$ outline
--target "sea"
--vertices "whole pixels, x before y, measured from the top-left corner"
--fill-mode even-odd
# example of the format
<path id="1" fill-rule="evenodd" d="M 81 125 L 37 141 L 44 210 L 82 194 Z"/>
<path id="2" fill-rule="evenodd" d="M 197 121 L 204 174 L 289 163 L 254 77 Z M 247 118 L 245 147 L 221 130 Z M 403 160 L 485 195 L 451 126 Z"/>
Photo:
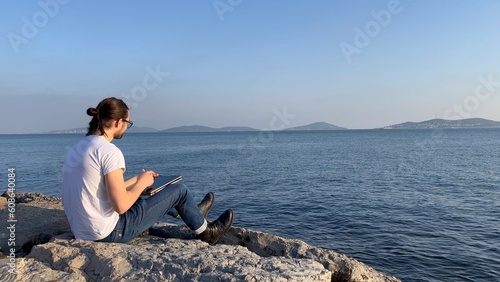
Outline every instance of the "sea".
<path id="1" fill-rule="evenodd" d="M 210 190 L 216 194 L 216 202 L 208 219 L 214 219 L 227 208 L 233 209 L 236 215 L 234 225 L 305 241 L 310 244 L 348 255 L 378 270 L 406 281 L 500 281 L 500 129 L 429 129 L 425 130 L 351 130 L 329 131 L 269 131 L 190 133 L 126 133 L 122 139 L 113 141 L 124 153 L 127 167 L 124 177 L 130 177 L 147 168 L 163 174 L 180 174 L 198 201 Z M 0 135 L 0 151 L 2 167 L 0 182 L 6 190 L 8 168 L 15 168 L 17 185 L 16 192 L 39 192 L 59 197 L 63 157 L 71 146 L 85 136 L 78 134 L 35 134 L 31 135 Z"/>

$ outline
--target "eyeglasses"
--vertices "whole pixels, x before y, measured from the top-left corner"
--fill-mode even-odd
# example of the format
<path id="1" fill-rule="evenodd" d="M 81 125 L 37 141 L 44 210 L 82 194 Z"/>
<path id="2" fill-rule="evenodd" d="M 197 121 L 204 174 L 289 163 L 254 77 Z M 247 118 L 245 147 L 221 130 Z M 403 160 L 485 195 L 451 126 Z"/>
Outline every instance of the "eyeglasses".
<path id="1" fill-rule="evenodd" d="M 121 119 L 129 124 L 127 124 L 127 129 L 131 128 L 133 126 L 133 122 L 125 119 Z"/>

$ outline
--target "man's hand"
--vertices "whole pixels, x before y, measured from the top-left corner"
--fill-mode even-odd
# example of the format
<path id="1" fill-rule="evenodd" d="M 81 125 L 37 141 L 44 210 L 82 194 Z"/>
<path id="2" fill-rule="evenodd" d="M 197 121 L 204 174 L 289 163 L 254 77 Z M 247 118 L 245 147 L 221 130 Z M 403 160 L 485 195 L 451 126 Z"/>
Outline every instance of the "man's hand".
<path id="1" fill-rule="evenodd" d="M 154 182 L 154 181 L 158 176 L 158 174 L 153 171 L 146 171 L 138 175 L 136 185 L 143 187 L 147 187 L 151 186 Z"/>
<path id="2" fill-rule="evenodd" d="M 140 175 L 141 177 L 141 174 L 138 174 L 126 180 L 125 183 L 126 189 L 128 190 L 132 189 L 132 188 L 137 182 Z M 159 175 L 157 173 L 153 172 L 154 176 L 153 176 L 155 180 Z M 143 168 L 143 173 L 146 172 Z M 149 185 L 145 187 L 147 187 L 151 185 L 150 183 Z"/>
<path id="3" fill-rule="evenodd" d="M 137 176 L 137 181 L 128 188 L 123 178 L 123 169 L 116 169 L 118 170 L 112 171 L 105 175 L 105 180 L 107 192 L 114 210 L 120 214 L 124 213 L 134 204 L 141 194 L 144 189 L 152 185 L 155 178 L 159 175 L 153 171 L 147 171 Z"/>

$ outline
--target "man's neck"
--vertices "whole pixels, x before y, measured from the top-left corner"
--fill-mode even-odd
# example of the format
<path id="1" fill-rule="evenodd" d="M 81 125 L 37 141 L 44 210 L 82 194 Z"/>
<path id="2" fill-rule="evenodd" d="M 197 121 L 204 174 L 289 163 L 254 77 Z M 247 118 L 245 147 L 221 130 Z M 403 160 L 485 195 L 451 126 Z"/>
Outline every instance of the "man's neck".
<path id="1" fill-rule="evenodd" d="M 101 136 L 105 138 L 108 142 L 110 142 L 114 139 L 113 136 L 115 135 L 106 132 L 106 130 L 104 134 L 101 134 L 100 131 L 92 135 L 99 136 Z"/>

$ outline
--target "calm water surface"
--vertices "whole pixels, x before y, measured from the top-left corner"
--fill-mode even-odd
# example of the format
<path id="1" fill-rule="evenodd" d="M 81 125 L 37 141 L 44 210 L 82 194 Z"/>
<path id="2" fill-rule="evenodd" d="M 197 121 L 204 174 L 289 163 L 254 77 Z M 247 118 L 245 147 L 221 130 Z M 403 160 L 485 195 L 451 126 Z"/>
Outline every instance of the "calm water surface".
<path id="1" fill-rule="evenodd" d="M 126 177 L 136 174 L 144 168 L 166 173 L 181 173 L 198 200 L 208 191 L 215 192 L 217 201 L 210 216 L 215 217 L 227 207 L 236 211 L 235 225 L 303 240 L 311 244 L 349 255 L 379 270 L 398 277 L 405 281 L 500 281 L 500 129 L 467 129 L 463 130 L 379 130 L 313 132 L 165 133 L 131 134 L 113 142 L 123 150 L 127 165 Z M 34 191 L 60 196 L 61 167 L 63 158 L 69 146 L 81 139 L 81 135 L 0 135 L 0 150 L 4 179 L 8 167 L 15 166 L 18 173 L 18 192 Z"/>

